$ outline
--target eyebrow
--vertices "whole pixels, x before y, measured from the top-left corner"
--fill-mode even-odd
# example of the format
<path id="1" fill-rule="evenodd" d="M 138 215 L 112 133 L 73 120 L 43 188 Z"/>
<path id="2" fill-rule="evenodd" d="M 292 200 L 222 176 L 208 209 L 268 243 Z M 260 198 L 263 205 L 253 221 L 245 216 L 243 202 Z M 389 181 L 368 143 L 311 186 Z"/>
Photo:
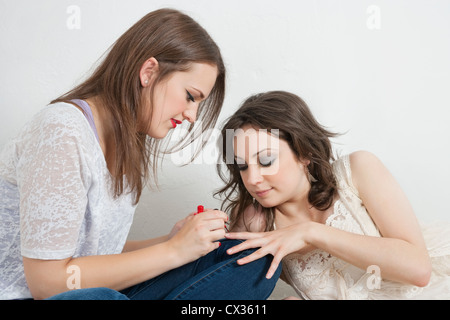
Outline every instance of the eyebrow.
<path id="1" fill-rule="evenodd" d="M 252 157 L 258 156 L 261 152 L 268 150 L 274 151 L 272 150 L 277 150 L 279 149 L 271 148 L 266 148 L 264 149 L 263 149 L 254 154 Z M 236 159 L 240 158 L 238 159 L 244 160 L 244 159 L 240 157 L 235 155 L 234 158 Z"/>

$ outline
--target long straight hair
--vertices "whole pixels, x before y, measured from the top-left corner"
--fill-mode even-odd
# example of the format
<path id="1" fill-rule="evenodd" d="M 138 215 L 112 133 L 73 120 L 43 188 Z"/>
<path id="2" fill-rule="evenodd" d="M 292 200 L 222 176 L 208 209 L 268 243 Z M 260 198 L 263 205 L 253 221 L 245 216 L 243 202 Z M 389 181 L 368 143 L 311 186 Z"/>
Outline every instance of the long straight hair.
<path id="1" fill-rule="evenodd" d="M 135 193 L 134 203 L 138 202 L 143 188 L 151 176 L 157 185 L 157 168 L 161 155 L 184 148 L 198 138 L 201 134 L 214 126 L 221 110 L 225 93 L 225 68 L 219 48 L 203 27 L 190 17 L 176 10 L 170 9 L 161 9 L 149 13 L 127 30 L 112 46 L 104 59 L 89 78 L 73 89 L 50 103 L 67 102 L 73 99 L 86 99 L 97 96 L 101 99 L 101 103 L 113 119 L 114 141 L 116 148 L 114 163 L 114 195 L 118 196 L 126 191 Z M 202 121 L 202 126 L 195 129 L 192 123 L 185 136 L 169 149 L 162 150 L 162 141 L 150 137 L 138 131 L 138 123 L 139 115 L 144 112 L 144 101 L 153 101 L 154 87 L 159 83 L 169 78 L 172 73 L 179 71 L 188 71 L 191 63 L 207 63 L 217 67 L 218 73 L 215 84 L 208 98 L 199 105 L 197 118 Z M 159 71 L 150 92 L 150 97 L 143 97 L 139 73 L 142 64 L 153 56 L 159 63 Z M 200 152 L 204 144 L 200 144 L 191 160 Z"/>
<path id="2" fill-rule="evenodd" d="M 273 230 L 274 215 L 273 208 L 265 208 L 253 201 L 253 197 L 246 189 L 241 177 L 237 163 L 228 161 L 233 151 L 234 135 L 227 134 L 227 130 L 237 130 L 249 125 L 256 129 L 266 129 L 271 135 L 273 130 L 277 137 L 287 142 L 290 148 L 298 159 L 309 160 L 308 170 L 316 181 L 311 181 L 311 187 L 308 197 L 309 204 L 322 211 L 328 209 L 332 204 L 337 191 L 337 184 L 333 173 L 331 164 L 334 159 L 330 138 L 338 135 L 329 131 L 317 122 L 306 103 L 297 95 L 283 91 L 271 91 L 249 97 L 233 115 L 228 118 L 222 129 L 221 139 L 218 143 L 222 154 L 222 160 L 226 164 L 225 171 L 222 162 L 217 165 L 218 174 L 226 186 L 217 191 L 214 195 L 224 195 L 222 209 L 230 214 L 231 228 L 242 218 L 246 208 L 253 205 L 255 209 L 262 212 L 265 218 L 266 231 Z M 242 220 L 246 226 L 245 219 Z"/>

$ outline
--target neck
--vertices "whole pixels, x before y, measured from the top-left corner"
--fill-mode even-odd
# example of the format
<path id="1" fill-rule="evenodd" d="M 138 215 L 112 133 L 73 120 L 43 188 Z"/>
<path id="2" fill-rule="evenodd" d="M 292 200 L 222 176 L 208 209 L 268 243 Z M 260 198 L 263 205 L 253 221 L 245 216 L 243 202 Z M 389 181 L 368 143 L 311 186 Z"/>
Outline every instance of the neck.
<path id="1" fill-rule="evenodd" d="M 295 201 L 289 201 L 282 204 L 276 207 L 276 209 L 281 215 L 287 219 L 292 220 L 302 220 L 309 219 L 311 213 L 314 209 L 305 198 Z"/>
<path id="2" fill-rule="evenodd" d="M 309 189 L 302 194 L 299 194 L 298 197 L 294 198 L 291 200 L 283 203 L 276 207 L 276 215 L 277 225 L 284 226 L 308 221 L 312 221 L 321 223 L 325 222 L 327 217 L 332 213 L 333 207 L 325 211 L 319 210 L 312 206 L 308 200 Z"/>

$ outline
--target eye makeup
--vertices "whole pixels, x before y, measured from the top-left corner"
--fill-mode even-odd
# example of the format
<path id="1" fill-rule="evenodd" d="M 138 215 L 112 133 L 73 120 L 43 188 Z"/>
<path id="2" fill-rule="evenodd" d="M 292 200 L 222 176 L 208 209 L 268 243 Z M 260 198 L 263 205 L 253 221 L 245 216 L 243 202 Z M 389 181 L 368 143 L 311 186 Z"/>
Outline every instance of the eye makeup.
<path id="1" fill-rule="evenodd" d="M 191 93 L 187 90 L 186 91 L 187 95 L 187 99 L 193 102 L 195 102 L 195 100 Z"/>
<path id="2" fill-rule="evenodd" d="M 259 159 L 259 164 L 264 167 L 268 167 L 268 166 L 272 165 L 277 158 L 275 156 L 269 155 L 267 156 L 260 156 Z"/>
<path id="3" fill-rule="evenodd" d="M 270 155 L 266 156 L 259 156 L 258 159 L 258 164 L 262 167 L 268 167 L 272 165 L 277 159 L 278 158 L 274 155 Z M 248 167 L 248 165 L 244 162 L 243 164 L 241 159 L 239 159 L 239 162 L 235 157 L 235 163 L 239 171 L 245 171 Z"/>

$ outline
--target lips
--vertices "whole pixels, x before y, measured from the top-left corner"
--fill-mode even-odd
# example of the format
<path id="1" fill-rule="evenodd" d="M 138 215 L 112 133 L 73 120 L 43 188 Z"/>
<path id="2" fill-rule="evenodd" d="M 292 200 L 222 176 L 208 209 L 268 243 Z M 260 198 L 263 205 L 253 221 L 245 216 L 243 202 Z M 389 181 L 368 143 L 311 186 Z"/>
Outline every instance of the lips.
<path id="1" fill-rule="evenodd" d="M 182 121 L 172 118 L 170 119 L 172 124 L 173 128 L 176 128 L 177 124 L 181 124 L 182 122 Z"/>
<path id="2" fill-rule="evenodd" d="M 263 197 L 269 193 L 270 190 L 271 192 L 272 188 L 268 189 L 259 191 L 255 191 L 255 192 L 258 197 Z"/>

